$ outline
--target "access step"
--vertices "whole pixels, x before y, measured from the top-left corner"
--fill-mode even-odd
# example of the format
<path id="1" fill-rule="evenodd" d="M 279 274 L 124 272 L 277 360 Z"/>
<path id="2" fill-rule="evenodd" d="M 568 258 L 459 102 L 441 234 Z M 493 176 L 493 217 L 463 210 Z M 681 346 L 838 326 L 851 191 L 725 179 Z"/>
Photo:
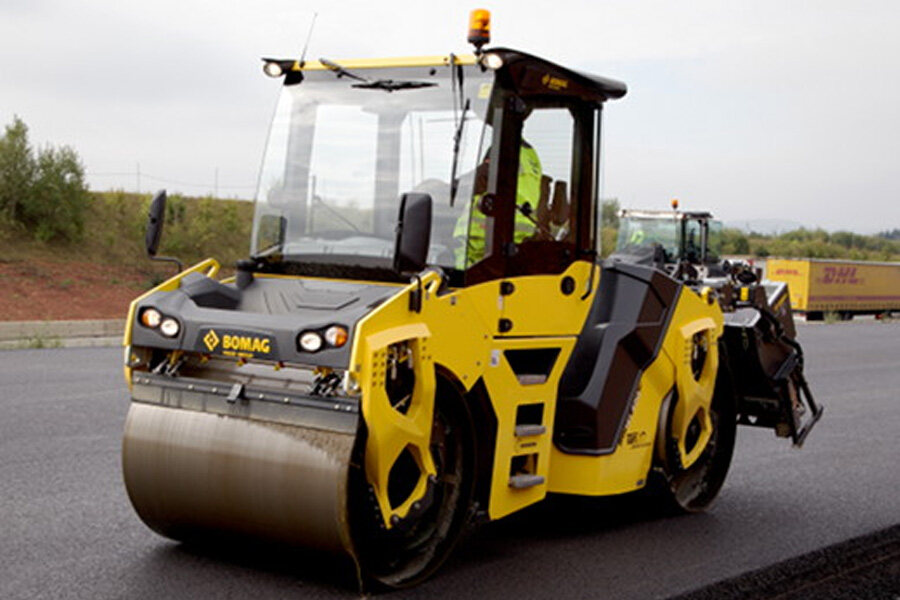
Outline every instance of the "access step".
<path id="1" fill-rule="evenodd" d="M 518 438 L 535 436 L 544 434 L 546 431 L 546 426 L 535 424 L 524 424 L 515 426 L 515 436 Z"/>
<path id="2" fill-rule="evenodd" d="M 532 474 L 518 474 L 510 477 L 509 486 L 516 489 L 525 489 L 544 484 L 545 480 L 544 476 Z"/>

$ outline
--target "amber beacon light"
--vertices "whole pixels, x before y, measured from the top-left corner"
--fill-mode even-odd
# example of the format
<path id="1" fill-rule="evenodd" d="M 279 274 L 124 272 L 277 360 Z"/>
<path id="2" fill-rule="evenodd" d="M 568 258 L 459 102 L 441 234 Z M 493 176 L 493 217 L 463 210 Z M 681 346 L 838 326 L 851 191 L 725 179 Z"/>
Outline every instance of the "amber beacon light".
<path id="1" fill-rule="evenodd" d="M 480 52 L 482 46 L 490 42 L 490 11 L 483 9 L 475 9 L 470 14 L 468 41 L 476 47 L 476 50 Z"/>

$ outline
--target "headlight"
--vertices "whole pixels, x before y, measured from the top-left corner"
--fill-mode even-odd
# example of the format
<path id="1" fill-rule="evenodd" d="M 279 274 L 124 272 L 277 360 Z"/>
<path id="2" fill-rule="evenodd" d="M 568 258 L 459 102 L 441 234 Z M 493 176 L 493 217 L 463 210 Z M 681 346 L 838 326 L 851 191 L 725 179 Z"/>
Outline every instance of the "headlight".
<path id="1" fill-rule="evenodd" d="M 322 348 L 323 342 L 323 338 L 318 332 L 312 331 L 308 331 L 300 334 L 298 342 L 301 349 L 308 352 L 316 352 Z"/>
<path id="2" fill-rule="evenodd" d="M 348 341 L 348 332 L 345 327 L 338 325 L 332 325 L 325 332 L 325 340 L 331 347 L 342 347 Z"/>
<path id="3" fill-rule="evenodd" d="M 160 326 L 160 324 L 163 318 L 161 313 L 154 308 L 144 308 L 140 314 L 140 321 L 143 326 L 154 329 Z"/>
<path id="4" fill-rule="evenodd" d="M 284 72 L 280 64 L 276 62 L 266 62 L 264 65 L 264 70 L 265 74 L 271 77 L 276 78 L 282 76 Z"/>
<path id="5" fill-rule="evenodd" d="M 173 318 L 167 317 L 162 320 L 159 326 L 160 333 L 167 337 L 174 338 L 180 333 L 180 324 Z"/>
<path id="6" fill-rule="evenodd" d="M 490 53 L 486 53 L 481 60 L 482 64 L 487 68 L 494 70 L 500 69 L 504 63 L 503 59 L 498 54 Z"/>

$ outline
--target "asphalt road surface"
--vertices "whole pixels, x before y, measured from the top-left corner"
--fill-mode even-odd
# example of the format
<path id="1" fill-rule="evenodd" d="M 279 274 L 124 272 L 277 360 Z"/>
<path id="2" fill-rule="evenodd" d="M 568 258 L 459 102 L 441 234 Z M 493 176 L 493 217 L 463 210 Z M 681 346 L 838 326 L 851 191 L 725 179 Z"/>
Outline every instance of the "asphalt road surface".
<path id="1" fill-rule="evenodd" d="M 900 523 L 900 323 L 861 322 L 801 325 L 799 335 L 807 354 L 807 375 L 814 394 L 828 409 L 800 452 L 768 431 L 741 428 L 731 472 L 717 504 L 709 514 L 663 519 L 640 502 L 616 500 L 594 503 L 550 502 L 478 529 L 467 538 L 437 576 L 415 590 L 393 594 L 391 598 L 481 598 L 503 596 L 523 598 L 664 598 Z M 356 597 L 352 578 L 341 579 L 340 569 L 321 557 L 245 548 L 194 549 L 161 538 L 143 525 L 131 509 L 120 478 L 120 438 L 128 403 L 119 348 L 0 351 L 0 598 L 203 598 Z"/>

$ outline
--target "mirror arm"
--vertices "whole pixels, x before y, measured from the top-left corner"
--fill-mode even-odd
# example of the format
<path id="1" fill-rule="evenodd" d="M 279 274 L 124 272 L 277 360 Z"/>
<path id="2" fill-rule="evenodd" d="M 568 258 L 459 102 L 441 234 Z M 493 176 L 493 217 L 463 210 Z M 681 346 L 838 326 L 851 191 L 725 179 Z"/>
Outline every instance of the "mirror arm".
<path id="1" fill-rule="evenodd" d="M 184 270 L 183 263 L 178 259 L 173 257 L 161 256 L 150 256 L 149 258 L 154 261 L 167 262 L 172 263 L 176 265 L 179 273 Z"/>
<path id="2" fill-rule="evenodd" d="M 414 280 L 417 284 L 416 288 L 410 292 L 409 301 L 409 310 L 412 312 L 421 313 L 423 297 L 423 290 L 422 281 L 420 275 L 417 274 L 412 277 L 411 283 Z"/>

